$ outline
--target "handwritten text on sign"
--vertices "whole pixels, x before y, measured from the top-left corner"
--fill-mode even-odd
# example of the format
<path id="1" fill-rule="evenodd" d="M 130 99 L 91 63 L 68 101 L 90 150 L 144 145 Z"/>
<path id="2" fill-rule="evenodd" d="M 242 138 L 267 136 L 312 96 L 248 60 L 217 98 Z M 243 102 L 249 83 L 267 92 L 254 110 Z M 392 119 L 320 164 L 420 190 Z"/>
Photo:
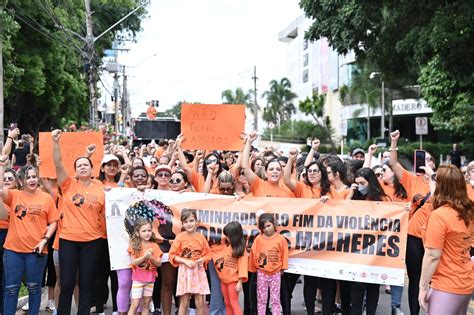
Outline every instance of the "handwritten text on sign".
<path id="1" fill-rule="evenodd" d="M 242 142 L 239 136 L 245 127 L 245 105 L 232 105 L 228 104 L 218 105 L 192 104 L 182 104 L 181 115 L 181 131 L 187 140 L 182 144 L 184 149 L 233 150 L 241 150 L 242 146 Z"/>

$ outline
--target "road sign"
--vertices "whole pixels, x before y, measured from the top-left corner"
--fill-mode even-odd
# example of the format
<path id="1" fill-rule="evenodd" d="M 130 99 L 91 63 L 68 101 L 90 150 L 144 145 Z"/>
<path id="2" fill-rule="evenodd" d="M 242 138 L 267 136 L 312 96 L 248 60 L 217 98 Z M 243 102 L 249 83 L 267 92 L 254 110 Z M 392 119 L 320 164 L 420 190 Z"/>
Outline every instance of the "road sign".
<path id="1" fill-rule="evenodd" d="M 272 122 L 271 121 L 268 125 L 268 128 L 271 129 L 275 128 L 275 124 Z"/>
<path id="2" fill-rule="evenodd" d="M 347 121 L 345 120 L 341 120 L 339 124 L 339 131 L 342 136 L 346 137 L 347 135 Z"/>
<path id="3" fill-rule="evenodd" d="M 428 118 L 426 117 L 417 117 L 415 118 L 415 122 L 416 134 L 419 135 L 427 135 L 428 133 Z"/>

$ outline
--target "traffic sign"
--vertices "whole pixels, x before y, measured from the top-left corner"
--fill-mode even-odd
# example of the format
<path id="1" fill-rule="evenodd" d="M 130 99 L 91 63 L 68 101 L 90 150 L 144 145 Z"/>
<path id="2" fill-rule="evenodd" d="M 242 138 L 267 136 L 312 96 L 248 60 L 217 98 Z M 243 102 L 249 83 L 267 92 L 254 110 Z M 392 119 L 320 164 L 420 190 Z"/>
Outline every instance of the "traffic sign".
<path id="1" fill-rule="evenodd" d="M 427 135 L 428 133 L 428 118 L 426 117 L 417 117 L 415 118 L 415 122 L 416 134 L 419 135 Z"/>
<path id="2" fill-rule="evenodd" d="M 271 129 L 275 128 L 275 124 L 272 122 L 271 121 L 268 125 L 268 128 Z"/>
<path id="3" fill-rule="evenodd" d="M 347 135 L 347 121 L 345 120 L 341 120 L 339 124 L 339 131 L 342 136 L 346 137 Z"/>

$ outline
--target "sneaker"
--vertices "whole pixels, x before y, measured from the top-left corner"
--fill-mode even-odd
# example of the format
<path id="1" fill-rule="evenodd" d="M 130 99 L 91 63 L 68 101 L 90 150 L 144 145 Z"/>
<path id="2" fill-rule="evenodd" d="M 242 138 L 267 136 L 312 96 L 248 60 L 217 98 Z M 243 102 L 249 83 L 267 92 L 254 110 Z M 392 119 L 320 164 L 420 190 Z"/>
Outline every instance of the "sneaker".
<path id="1" fill-rule="evenodd" d="M 404 315 L 404 314 L 399 307 L 395 307 L 391 309 L 393 310 L 392 311 L 391 314 L 394 315 Z"/>
<path id="2" fill-rule="evenodd" d="M 48 300 L 45 310 L 50 313 L 53 313 L 56 309 L 55 304 L 53 300 Z"/>
<path id="3" fill-rule="evenodd" d="M 52 313 L 52 315 L 57 315 L 57 310 L 55 309 Z"/>
<path id="4" fill-rule="evenodd" d="M 29 310 L 29 304 L 27 303 L 21 308 L 22 310 L 23 311 L 28 312 Z"/>
<path id="5" fill-rule="evenodd" d="M 196 315 L 196 309 L 190 308 L 189 307 L 188 315 Z"/>

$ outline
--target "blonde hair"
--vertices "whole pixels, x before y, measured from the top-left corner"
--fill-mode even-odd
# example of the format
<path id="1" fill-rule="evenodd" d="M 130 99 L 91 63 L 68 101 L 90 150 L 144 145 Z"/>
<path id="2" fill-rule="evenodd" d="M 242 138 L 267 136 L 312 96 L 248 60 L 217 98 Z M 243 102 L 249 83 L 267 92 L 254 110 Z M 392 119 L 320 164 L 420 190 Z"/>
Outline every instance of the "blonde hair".
<path id="1" fill-rule="evenodd" d="M 143 226 L 148 224 L 151 228 L 153 223 L 142 218 L 135 220 L 135 222 L 133 232 L 130 239 L 130 246 L 132 247 L 134 256 L 135 255 L 137 255 L 141 252 L 142 248 L 142 241 L 139 235 L 139 231 Z M 158 241 L 153 231 L 150 240 L 152 242 L 158 243 Z"/>

